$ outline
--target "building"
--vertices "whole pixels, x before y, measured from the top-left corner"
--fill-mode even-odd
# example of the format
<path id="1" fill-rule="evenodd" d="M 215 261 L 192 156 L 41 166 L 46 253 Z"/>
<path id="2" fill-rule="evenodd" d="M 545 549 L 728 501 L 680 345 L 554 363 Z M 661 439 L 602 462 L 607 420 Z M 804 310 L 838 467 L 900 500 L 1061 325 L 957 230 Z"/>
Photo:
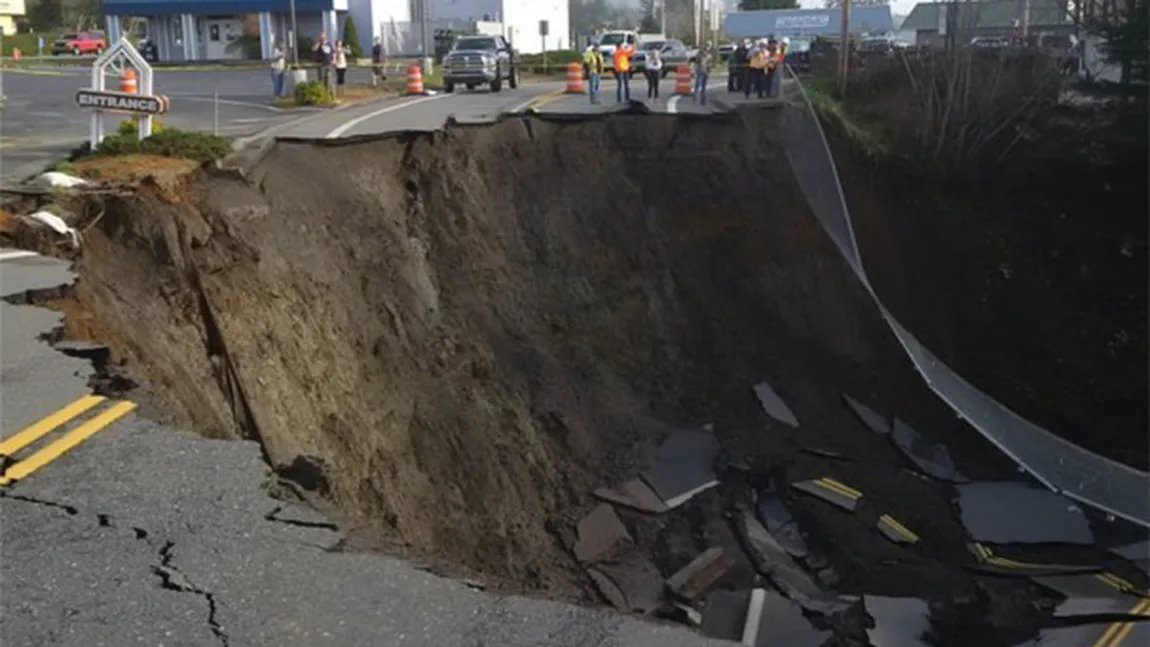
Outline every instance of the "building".
<path id="1" fill-rule="evenodd" d="M 926 47 L 942 47 L 950 32 L 959 43 L 965 43 L 976 37 L 999 37 L 1029 35 L 1041 37 L 1066 37 L 1074 32 L 1074 23 L 1064 4 L 1058 0 L 999 0 L 993 1 L 941 3 L 921 3 L 915 6 L 901 27 L 902 31 L 914 31 L 916 45 Z"/>
<path id="2" fill-rule="evenodd" d="M 295 0 L 296 25 L 300 36 L 311 43 L 321 30 L 338 40 L 347 16 L 353 18 L 363 51 L 370 51 L 374 37 L 380 37 L 391 55 L 418 56 L 432 47 L 432 34 L 436 28 L 456 26 L 467 22 L 487 19 L 504 23 L 504 33 L 522 53 L 561 49 L 568 46 L 569 19 L 568 0 Z M 289 43 L 291 38 L 291 17 L 289 0 L 104 0 L 110 41 L 120 37 L 119 18 L 130 17 L 147 18 L 149 35 L 156 44 L 159 59 L 163 61 L 197 61 L 245 58 L 245 18 L 258 17 L 258 36 L 260 57 L 269 59 L 276 43 Z M 540 36 L 541 21 L 546 21 L 548 36 Z"/>
<path id="3" fill-rule="evenodd" d="M 25 0 L 0 0 L 0 33 L 7 35 L 12 35 L 17 33 L 16 25 L 17 21 L 22 19 L 26 15 L 25 4 Z"/>
<path id="4" fill-rule="evenodd" d="M 811 38 L 815 36 L 833 36 L 841 34 L 841 9 L 820 9 L 800 10 L 771 10 L 732 12 L 728 14 L 724 23 L 724 31 L 727 36 L 735 38 L 763 37 L 768 35 Z M 848 27 L 851 34 L 864 35 L 887 33 L 893 31 L 893 19 L 889 6 L 874 7 L 851 7 Z"/>

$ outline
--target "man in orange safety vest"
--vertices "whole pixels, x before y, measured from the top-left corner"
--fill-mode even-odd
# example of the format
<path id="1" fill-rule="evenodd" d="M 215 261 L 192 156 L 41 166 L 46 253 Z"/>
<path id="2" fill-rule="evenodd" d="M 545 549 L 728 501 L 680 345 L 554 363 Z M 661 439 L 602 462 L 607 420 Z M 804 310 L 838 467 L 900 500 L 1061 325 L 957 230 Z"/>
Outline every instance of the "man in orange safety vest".
<path id="1" fill-rule="evenodd" d="M 613 70 L 615 78 L 617 82 L 617 102 L 630 101 L 630 93 L 629 82 L 631 74 L 631 57 L 635 52 L 635 46 L 629 41 L 624 41 L 618 45 L 613 53 Z"/>

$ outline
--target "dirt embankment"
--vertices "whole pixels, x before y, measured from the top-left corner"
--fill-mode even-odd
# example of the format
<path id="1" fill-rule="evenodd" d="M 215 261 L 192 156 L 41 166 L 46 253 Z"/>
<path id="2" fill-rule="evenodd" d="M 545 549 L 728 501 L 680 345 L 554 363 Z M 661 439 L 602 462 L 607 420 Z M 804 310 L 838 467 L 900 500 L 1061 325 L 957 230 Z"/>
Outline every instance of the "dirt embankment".
<path id="1" fill-rule="evenodd" d="M 740 459 L 760 453 L 795 454 L 801 446 L 828 445 L 892 463 L 898 459 L 863 433 L 837 401 L 840 387 L 891 405 L 913 421 L 940 420 L 934 435 L 970 435 L 937 409 L 867 299 L 804 204 L 775 137 L 777 112 L 747 114 L 748 124 L 624 116 L 596 122 L 563 124 L 527 120 L 336 146 L 280 142 L 256 171 L 258 188 L 234 178 L 196 177 L 181 205 L 146 196 L 113 204 L 87 239 L 75 295 L 87 313 L 69 319 L 74 332 L 106 341 L 149 385 L 159 409 L 209 435 L 259 437 L 273 466 L 323 493 L 356 525 L 386 530 L 416 554 L 449 556 L 452 562 L 513 583 L 564 593 L 578 581 L 547 523 L 612 478 L 630 474 L 636 459 L 671 425 L 742 419 L 739 429 L 760 428 L 750 386 L 772 378 L 807 424 L 795 434 L 737 434 L 725 449 Z M 910 517 L 946 515 L 945 499 L 931 495 L 931 503 Z"/>

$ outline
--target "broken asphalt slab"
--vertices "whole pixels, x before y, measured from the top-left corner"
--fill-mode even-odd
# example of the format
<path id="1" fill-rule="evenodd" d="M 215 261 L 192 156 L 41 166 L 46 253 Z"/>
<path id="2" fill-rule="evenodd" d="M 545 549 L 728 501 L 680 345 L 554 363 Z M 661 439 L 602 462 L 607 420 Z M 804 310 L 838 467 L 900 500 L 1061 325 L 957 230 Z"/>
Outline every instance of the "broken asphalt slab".
<path id="1" fill-rule="evenodd" d="M 785 595 L 805 609 L 818 613 L 833 614 L 847 609 L 855 604 L 858 600 L 845 596 L 840 596 L 823 590 L 758 521 L 750 510 L 737 506 L 733 512 L 736 529 L 748 555 L 758 571 L 767 578 Z"/>
<path id="2" fill-rule="evenodd" d="M 782 497 L 776 494 L 763 492 L 759 496 L 756 512 L 758 519 L 774 539 L 785 549 L 788 554 L 796 559 L 804 559 L 808 557 L 809 550 L 801 529 L 791 513 L 786 507 Z"/>
<path id="3" fill-rule="evenodd" d="M 831 478 L 822 477 L 822 478 L 791 483 L 791 487 L 816 497 L 849 512 L 853 512 L 859 505 L 863 497 L 862 492 Z"/>
<path id="4" fill-rule="evenodd" d="M 1146 540 L 1108 549 L 1109 552 L 1122 558 L 1128 561 L 1144 574 L 1150 575 L 1150 540 Z"/>
<path id="5" fill-rule="evenodd" d="M 620 542 L 630 542 L 632 538 L 611 506 L 603 503 L 595 508 L 578 522 L 576 528 L 576 536 L 570 547 L 578 561 L 584 564 L 592 563 L 609 552 Z"/>
<path id="6" fill-rule="evenodd" d="M 1057 618 L 1102 615 L 1136 615 L 1145 603 L 1145 599 L 1125 593 L 1118 588 L 1114 582 L 1103 574 L 1077 574 L 1037 577 L 1030 578 L 1036 583 L 1063 596 L 1065 600 L 1056 607 L 1053 615 Z"/>
<path id="7" fill-rule="evenodd" d="M 725 552 L 721 547 L 713 547 L 699 555 L 683 568 L 667 580 L 667 589 L 679 599 L 689 602 L 693 602 L 701 597 L 720 579 L 736 565 L 736 560 Z"/>
<path id="8" fill-rule="evenodd" d="M 800 424 L 795 415 L 774 389 L 765 381 L 754 386 L 754 392 L 764 412 L 773 419 L 793 427 L 798 428 Z"/>
<path id="9" fill-rule="evenodd" d="M 793 602 L 774 592 L 758 589 L 750 597 L 742 638 L 743 644 L 753 647 L 820 647 L 833 636 L 832 632 L 815 628 L 804 615 L 802 609 Z"/>
<path id="10" fill-rule="evenodd" d="M 1016 645 L 1013 647 L 1140 647 L 1150 643 L 1150 622 L 1124 622 L 1102 623 L 1043 629 L 1036 638 Z"/>
<path id="11" fill-rule="evenodd" d="M 697 494 L 717 485 L 718 481 L 713 469 L 713 462 L 720 449 L 718 441 L 710 430 L 693 429 L 687 430 L 678 429 L 672 431 L 652 455 L 648 467 L 640 476 L 663 501 L 668 509 L 676 508 Z"/>
<path id="12" fill-rule="evenodd" d="M 638 547 L 631 543 L 622 543 L 609 553 L 585 569 L 605 598 L 618 610 L 643 616 L 654 612 L 663 605 L 665 582 L 657 567 L 643 555 Z"/>
<path id="13" fill-rule="evenodd" d="M 866 612 L 874 622 L 874 627 L 866 630 L 871 647 L 930 647 L 924 639 L 931 627 L 929 606 L 925 601 L 913 598 L 864 595 L 863 604 Z"/>
<path id="14" fill-rule="evenodd" d="M 593 494 L 600 499 L 615 504 L 643 512 L 654 514 L 660 514 L 669 510 L 668 506 L 643 480 L 636 478 L 610 488 L 606 487 L 595 490 Z"/>
<path id="15" fill-rule="evenodd" d="M 891 422 L 887 417 L 883 416 L 867 406 L 856 400 L 846 393 L 842 393 L 842 398 L 847 405 L 855 414 L 864 425 L 876 432 L 882 434 L 886 434 L 890 433 L 892 427 Z"/>
<path id="16" fill-rule="evenodd" d="M 896 448 L 922 473 L 939 480 L 955 483 L 965 483 L 969 480 L 959 472 L 947 450 L 943 445 L 931 442 L 900 419 L 895 418 L 890 437 Z"/>
<path id="17" fill-rule="evenodd" d="M 1071 500 L 1055 493 L 1022 482 L 1008 481 L 993 481 L 956 485 L 961 523 L 976 541 L 994 544 L 1029 543 L 1057 543 L 1093 545 L 1094 537 L 1087 518 Z"/>

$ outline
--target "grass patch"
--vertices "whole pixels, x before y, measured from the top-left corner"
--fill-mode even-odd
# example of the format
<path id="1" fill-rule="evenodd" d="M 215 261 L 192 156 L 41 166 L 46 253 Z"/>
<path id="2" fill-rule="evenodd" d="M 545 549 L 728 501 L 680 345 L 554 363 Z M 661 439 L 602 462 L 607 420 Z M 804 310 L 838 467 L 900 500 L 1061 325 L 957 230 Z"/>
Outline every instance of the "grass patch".
<path id="1" fill-rule="evenodd" d="M 891 150 L 882 134 L 882 129 L 880 125 L 866 122 L 851 112 L 847 106 L 834 95 L 833 79 L 814 77 L 803 82 L 803 87 L 818 118 L 835 129 L 843 135 L 856 151 L 868 159 L 877 160 L 890 158 Z"/>
<path id="2" fill-rule="evenodd" d="M 104 155 L 92 156 L 68 163 L 75 175 L 96 180 L 126 182 L 134 182 L 149 178 L 162 178 L 182 175 L 191 171 L 198 167 L 199 163 L 190 159 L 143 153 L 130 153 L 119 155 Z"/>
<path id="3" fill-rule="evenodd" d="M 5 57 L 10 57 L 14 49 L 18 48 L 25 57 L 38 55 L 38 38 L 43 36 L 45 57 L 49 55 L 52 42 L 57 38 L 58 34 L 52 33 L 25 33 L 21 34 L 5 35 L 3 39 L 3 45 L 0 54 Z"/>

